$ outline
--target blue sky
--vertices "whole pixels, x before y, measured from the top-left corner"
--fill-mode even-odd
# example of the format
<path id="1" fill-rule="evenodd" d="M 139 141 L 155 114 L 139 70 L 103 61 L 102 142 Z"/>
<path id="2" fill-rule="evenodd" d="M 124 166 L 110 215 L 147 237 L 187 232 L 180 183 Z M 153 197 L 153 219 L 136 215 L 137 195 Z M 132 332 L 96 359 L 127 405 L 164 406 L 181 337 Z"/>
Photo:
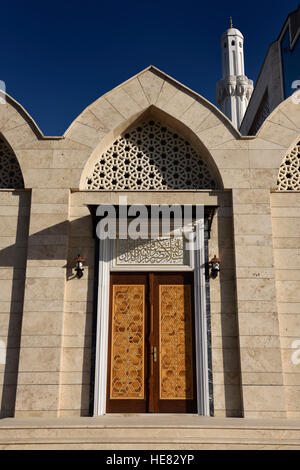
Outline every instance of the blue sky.
<path id="1" fill-rule="evenodd" d="M 229 15 L 233 17 L 234 26 L 241 30 L 245 38 L 245 64 L 247 77 L 256 79 L 270 43 L 277 39 L 287 15 L 298 7 L 299 0 L 265 0 L 246 2 L 236 1 L 206 1 L 148 0 L 110 1 L 94 0 L 76 1 L 54 0 L 50 2 L 10 0 L 1 4 L 1 60 L 0 79 L 5 81 L 7 92 L 23 105 L 36 122 L 45 135 L 62 135 L 77 115 L 94 100 L 151 64 L 157 67 L 214 103 L 216 81 L 221 78 L 221 60 L 220 37 L 229 24 Z"/>

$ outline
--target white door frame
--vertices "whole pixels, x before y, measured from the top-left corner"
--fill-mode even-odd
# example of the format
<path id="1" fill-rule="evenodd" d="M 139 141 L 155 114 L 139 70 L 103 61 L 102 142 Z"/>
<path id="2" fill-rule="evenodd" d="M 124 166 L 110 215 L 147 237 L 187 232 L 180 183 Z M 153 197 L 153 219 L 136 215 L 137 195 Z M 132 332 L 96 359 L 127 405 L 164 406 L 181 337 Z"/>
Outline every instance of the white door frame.
<path id="1" fill-rule="evenodd" d="M 194 287 L 195 309 L 196 374 L 197 394 L 197 413 L 200 415 L 209 416 L 209 394 L 208 361 L 207 320 L 206 297 L 205 262 L 204 239 L 204 218 L 197 221 L 196 226 L 196 244 L 194 253 L 195 257 L 194 262 Z M 99 261 L 99 273 L 96 340 L 95 378 L 94 401 L 94 416 L 105 415 L 106 410 L 107 373 L 108 353 L 109 299 L 110 280 L 111 260 L 114 254 L 113 244 L 113 240 L 105 239 L 107 240 L 100 240 Z M 148 268 L 153 271 L 153 266 Z"/>

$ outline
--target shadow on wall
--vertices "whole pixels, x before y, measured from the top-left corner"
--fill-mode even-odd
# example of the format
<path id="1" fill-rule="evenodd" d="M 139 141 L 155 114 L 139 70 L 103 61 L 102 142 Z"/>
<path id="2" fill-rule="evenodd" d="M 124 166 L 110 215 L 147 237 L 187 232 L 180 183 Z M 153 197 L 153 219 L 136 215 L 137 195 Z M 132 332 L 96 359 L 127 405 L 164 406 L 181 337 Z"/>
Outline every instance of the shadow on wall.
<path id="1" fill-rule="evenodd" d="M 227 417 L 243 417 L 243 412 L 241 381 L 240 356 L 239 346 L 238 327 L 236 307 L 235 270 L 234 257 L 233 234 L 233 219 L 230 217 L 218 217 L 218 237 L 219 251 L 222 262 L 220 274 L 221 325 L 221 332 L 224 384 L 225 411 Z"/>
<path id="2" fill-rule="evenodd" d="M 0 310 L 0 314 L 4 320 L 0 322 L 0 336 L 6 343 L 6 355 L 4 369 L 0 370 L 0 378 L 3 377 L 2 393 L 0 414 L 1 418 L 14 416 L 18 381 L 21 335 L 22 325 L 27 321 L 23 316 L 26 270 L 26 258 L 29 267 L 31 259 L 38 261 L 35 266 L 47 268 L 60 265 L 65 272 L 60 278 L 63 282 L 64 277 L 72 282 L 74 275 L 73 265 L 54 262 L 60 260 L 73 260 L 79 252 L 87 261 L 89 268 L 93 268 L 94 262 L 94 239 L 92 238 L 91 217 L 87 216 L 75 221 L 65 221 L 37 232 L 28 237 L 29 229 L 30 201 L 30 193 L 27 191 L 13 192 L 19 199 L 17 228 L 14 244 L 0 250 L 0 268 L 12 268 L 11 281 L 11 293 L 0 291 L 0 303 L 4 306 Z M 77 411 L 82 415 L 88 415 L 90 407 L 90 388 L 92 333 L 94 286 L 93 269 L 89 269 L 86 297 L 91 302 L 85 302 L 87 308 L 79 313 L 84 316 L 84 327 L 81 321 L 81 331 L 70 333 L 77 337 L 81 335 L 82 341 L 78 347 L 81 351 L 83 357 L 81 366 L 71 372 L 82 373 L 80 398 Z M 26 336 L 26 347 L 35 347 L 36 337 L 41 333 L 38 329 L 35 333 L 34 324 L 32 327 L 33 341 L 31 346 L 30 336 Z M 49 308 L 54 300 L 45 291 L 42 299 L 35 299 L 48 302 Z M 26 374 L 22 374 L 22 384 L 27 383 Z M 38 308 L 36 320 L 38 324 L 38 315 L 42 308 Z M 55 313 L 54 307 L 45 310 Z M 68 335 L 68 330 L 63 333 Z M 74 282 L 80 282 L 77 278 Z M 42 349 L 41 345 L 36 349 Z"/>

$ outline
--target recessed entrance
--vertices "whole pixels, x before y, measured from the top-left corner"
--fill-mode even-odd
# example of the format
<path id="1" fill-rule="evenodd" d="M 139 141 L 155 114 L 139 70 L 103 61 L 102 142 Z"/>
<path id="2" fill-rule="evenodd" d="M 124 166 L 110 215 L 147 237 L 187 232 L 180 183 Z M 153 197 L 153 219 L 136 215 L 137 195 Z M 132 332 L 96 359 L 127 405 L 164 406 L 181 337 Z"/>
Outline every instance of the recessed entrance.
<path id="1" fill-rule="evenodd" d="M 111 413 L 124 413 L 128 412 L 143 413 L 197 413 L 197 399 L 195 365 L 193 273 L 115 273 L 110 276 L 110 308 L 107 381 L 107 401 L 106 412 Z"/>

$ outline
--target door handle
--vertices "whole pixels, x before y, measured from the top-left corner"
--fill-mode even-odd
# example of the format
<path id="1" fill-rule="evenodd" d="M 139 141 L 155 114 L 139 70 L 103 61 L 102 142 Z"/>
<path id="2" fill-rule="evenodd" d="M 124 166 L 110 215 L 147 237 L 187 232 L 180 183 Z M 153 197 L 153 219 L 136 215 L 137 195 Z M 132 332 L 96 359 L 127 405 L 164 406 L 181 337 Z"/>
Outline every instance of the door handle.
<path id="1" fill-rule="evenodd" d="M 157 362 L 157 349 L 154 345 L 152 353 L 153 357 L 153 362 Z"/>

